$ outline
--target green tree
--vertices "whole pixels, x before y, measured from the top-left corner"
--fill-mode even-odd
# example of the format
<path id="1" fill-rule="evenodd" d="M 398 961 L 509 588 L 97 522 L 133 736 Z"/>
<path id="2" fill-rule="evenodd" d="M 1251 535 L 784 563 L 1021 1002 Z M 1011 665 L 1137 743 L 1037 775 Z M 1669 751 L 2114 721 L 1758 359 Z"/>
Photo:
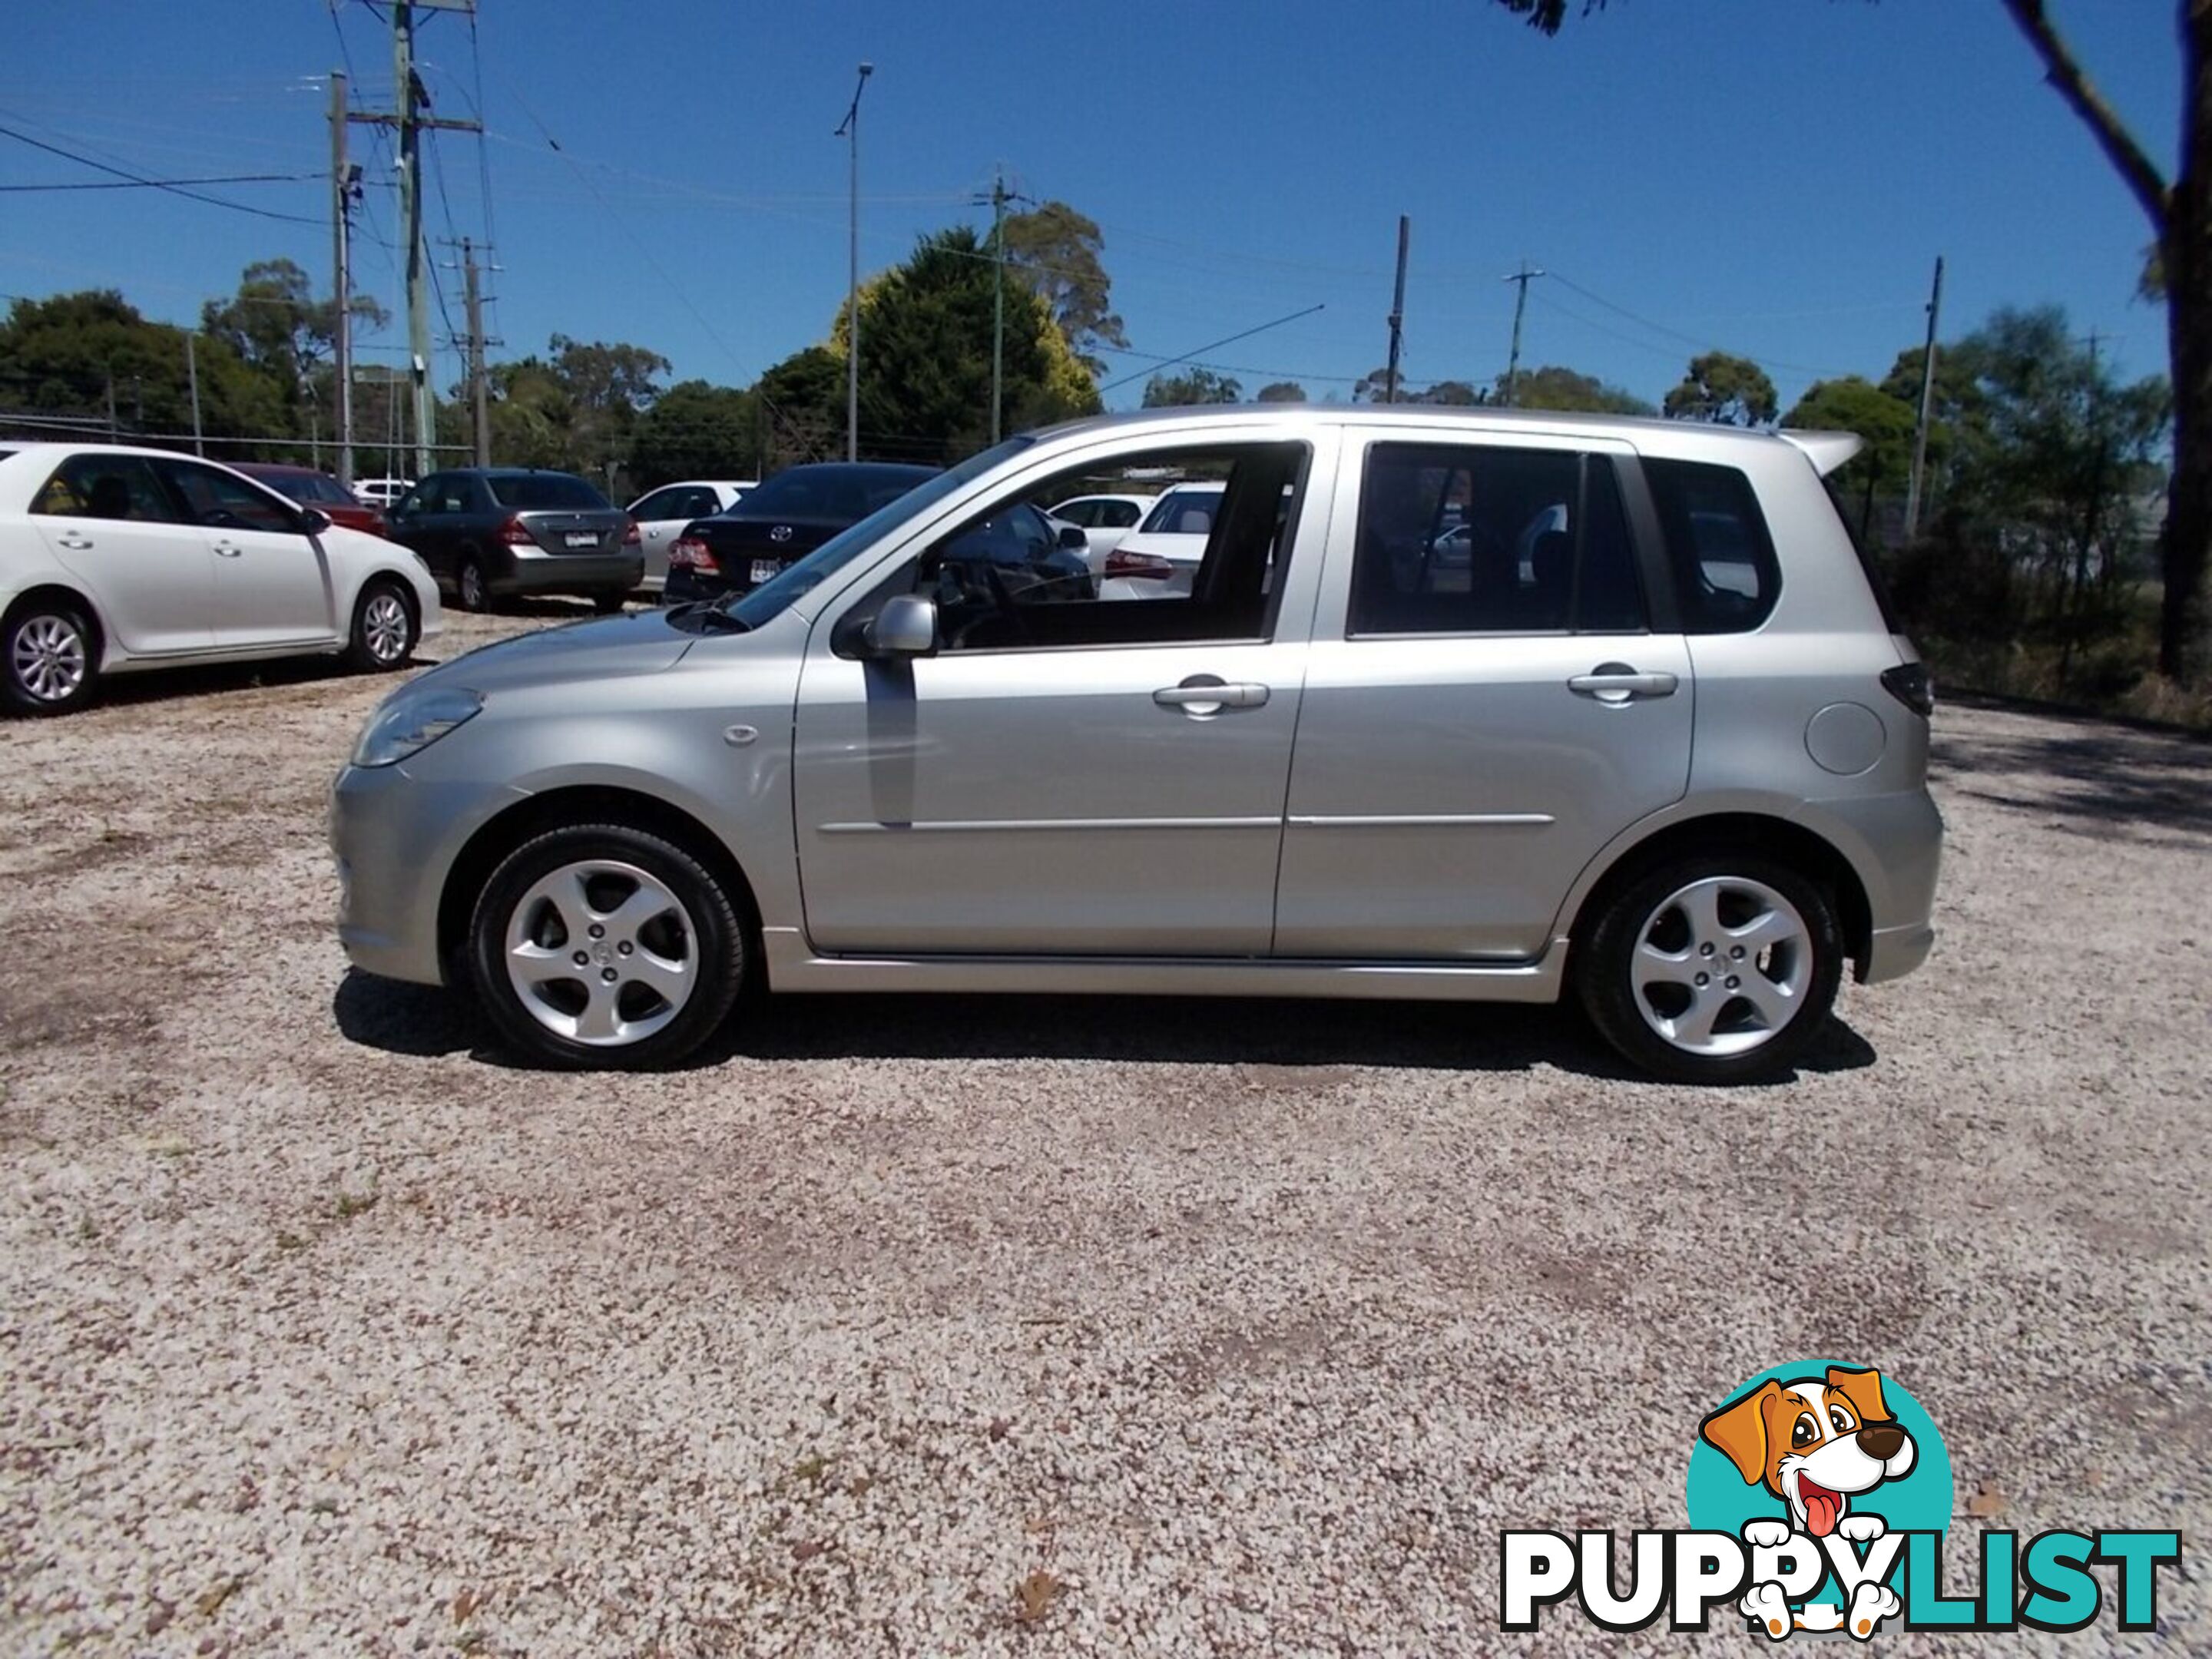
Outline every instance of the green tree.
<path id="1" fill-rule="evenodd" d="M 628 468 L 633 486 L 641 491 L 684 478 L 761 476 L 762 459 L 757 401 L 754 392 L 693 379 L 668 388 L 636 421 L 632 431 Z"/>
<path id="2" fill-rule="evenodd" d="M 1805 430 L 1849 431 L 1863 439 L 1867 448 L 1834 476 L 1838 491 L 1854 501 L 1875 492 L 1903 490 L 1909 477 L 1917 416 L 1914 405 L 1856 375 L 1814 383 L 1782 419 L 1783 427 Z"/>
<path id="3" fill-rule="evenodd" d="M 1668 417 L 1747 426 L 1772 423 L 1778 411 L 1778 394 L 1765 371 L 1750 360 L 1713 350 L 1692 359 L 1682 381 L 1667 394 L 1662 409 Z"/>
<path id="4" fill-rule="evenodd" d="M 2164 544 L 2159 659 L 2161 672 L 2191 684 L 2206 672 L 2206 571 L 2212 556 L 2212 4 L 2206 0 L 2179 0 L 2176 8 L 2183 58 L 2178 166 L 2163 171 L 2081 68 L 2078 57 L 2049 18 L 2045 0 L 1998 0 L 2044 65 L 2046 79 L 2077 116 L 2145 214 L 2154 234 L 2158 282 L 2167 302 L 2174 456 Z M 1569 9 L 1569 0 L 1495 0 L 1550 34 L 1558 32 Z M 1583 0 L 1583 14 L 1602 8 L 1606 0 Z"/>
<path id="5" fill-rule="evenodd" d="M 1010 268 L 1020 270 L 1049 308 L 1053 318 L 1084 365 L 1095 377 L 1103 367 L 1096 354 L 1101 346 L 1127 347 L 1123 321 L 1110 307 L 1110 280 L 1102 263 L 1103 235 L 1096 222 L 1056 199 L 1028 212 L 1008 216 L 1004 222 L 1005 253 Z"/>
<path id="6" fill-rule="evenodd" d="M 1309 400 L 1304 386 L 1295 381 L 1277 381 L 1262 387 L 1256 394 L 1255 401 L 1261 404 L 1303 404 Z"/>
<path id="7" fill-rule="evenodd" d="M 187 434 L 191 420 L 185 329 L 149 321 L 116 290 L 88 290 L 40 300 L 17 299 L 0 327 L 0 402 L 20 410 L 106 420 L 112 406 L 119 436 L 143 433 Z M 254 370 L 226 341 L 203 337 L 197 347 L 203 432 L 210 437 L 282 437 L 286 427 L 283 394 L 272 379 Z M 254 452 L 231 446 L 222 452 L 234 459 L 252 459 Z"/>
<path id="8" fill-rule="evenodd" d="M 1181 374 L 1156 374 L 1146 381 L 1141 404 L 1146 408 L 1231 404 L 1240 401 L 1242 389 L 1239 381 L 1194 366 Z"/>
<path id="9" fill-rule="evenodd" d="M 291 259 L 281 258 L 247 265 L 234 295 L 228 300 L 206 301 L 202 311 L 202 331 L 230 345 L 243 361 L 267 373 L 289 389 L 306 389 L 319 368 L 334 357 L 337 327 L 336 298 L 318 298 L 310 275 Z M 372 296 L 356 294 L 350 307 L 356 328 L 374 331 L 388 325 L 390 317 Z"/>
<path id="10" fill-rule="evenodd" d="M 842 439 L 845 419 L 847 378 L 843 355 L 817 343 L 791 355 L 764 373 L 752 391 L 767 425 L 768 447 L 761 461 L 761 477 L 787 465 L 842 456 Z"/>
<path id="11" fill-rule="evenodd" d="M 1520 373 L 1513 391 L 1516 406 L 1548 410 L 1650 416 L 1658 412 L 1650 404 L 1600 380 L 1554 364 Z M 1504 402 L 1506 376 L 1500 374 L 1496 384 L 1495 401 Z"/>

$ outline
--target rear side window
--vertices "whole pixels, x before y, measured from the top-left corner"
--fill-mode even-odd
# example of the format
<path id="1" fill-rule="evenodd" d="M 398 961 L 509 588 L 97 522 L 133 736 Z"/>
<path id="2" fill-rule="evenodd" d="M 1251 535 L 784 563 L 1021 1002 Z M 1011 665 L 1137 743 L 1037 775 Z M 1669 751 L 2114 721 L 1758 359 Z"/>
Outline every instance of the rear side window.
<path id="1" fill-rule="evenodd" d="M 1352 635 L 1543 632 L 1640 632 L 1647 627 L 1647 613 L 1613 467 L 1607 458 L 1571 452 L 1470 446 L 1381 443 L 1369 451 L 1362 490 L 1349 623 Z"/>
<path id="2" fill-rule="evenodd" d="M 598 489 L 582 479 L 557 472 L 493 476 L 487 482 L 498 505 L 513 510 L 604 510 L 610 505 Z"/>
<path id="3" fill-rule="evenodd" d="M 1182 491 L 1163 496 L 1142 526 L 1143 532 L 1187 534 L 1209 534 L 1214 515 L 1221 509 L 1222 493 L 1215 491 Z"/>
<path id="4" fill-rule="evenodd" d="M 172 499 L 146 459 L 138 456 L 97 453 L 71 456 L 54 471 L 33 501 L 30 510 L 33 514 L 158 522 L 181 522 Z"/>
<path id="5" fill-rule="evenodd" d="M 1711 464 L 1648 459 L 1642 464 L 1653 495 L 1676 585 L 1685 633 L 1745 632 L 1759 627 L 1774 610 L 1781 580 L 1772 540 L 1749 478 L 1737 469 Z"/>

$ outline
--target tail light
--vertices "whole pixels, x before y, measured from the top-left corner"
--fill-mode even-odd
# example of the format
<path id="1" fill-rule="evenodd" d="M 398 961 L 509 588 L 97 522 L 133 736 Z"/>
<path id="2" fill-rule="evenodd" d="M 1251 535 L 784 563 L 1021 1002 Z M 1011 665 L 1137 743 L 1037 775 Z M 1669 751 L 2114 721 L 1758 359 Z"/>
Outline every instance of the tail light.
<path id="1" fill-rule="evenodd" d="M 1107 555 L 1103 571 L 1104 576 L 1153 580 L 1169 580 L 1174 576 L 1174 565 L 1163 556 L 1134 552 L 1126 552 L 1117 548 Z"/>
<path id="2" fill-rule="evenodd" d="M 704 574 L 718 574 L 720 570 L 719 562 L 704 540 L 686 536 L 670 544 L 670 568 L 688 568 Z"/>
<path id="3" fill-rule="evenodd" d="M 626 547 L 636 547 L 641 545 L 641 532 L 637 522 L 634 519 L 629 522 L 623 538 L 623 544 Z"/>
<path id="4" fill-rule="evenodd" d="M 518 515 L 511 515 L 501 527 L 498 535 L 500 540 L 510 545 L 521 546 L 535 545 L 537 538 Z"/>
<path id="5" fill-rule="evenodd" d="M 386 517 L 381 511 L 369 510 L 365 527 L 368 533 L 382 538 L 387 535 L 388 526 Z"/>
<path id="6" fill-rule="evenodd" d="M 1899 665 L 1883 672 L 1880 678 L 1884 689 L 1906 707 L 1924 718 L 1931 716 L 1935 702 L 1934 682 L 1924 664 L 1915 662 Z"/>

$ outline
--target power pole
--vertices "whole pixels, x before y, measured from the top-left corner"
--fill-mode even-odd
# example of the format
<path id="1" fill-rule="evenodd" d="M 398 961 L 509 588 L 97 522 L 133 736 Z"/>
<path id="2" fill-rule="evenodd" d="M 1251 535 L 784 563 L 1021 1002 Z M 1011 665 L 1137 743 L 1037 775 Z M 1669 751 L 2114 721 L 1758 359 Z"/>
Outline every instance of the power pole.
<path id="1" fill-rule="evenodd" d="M 1921 392 L 1905 514 L 1904 538 L 1910 544 L 1917 536 L 1922 498 L 1928 434 L 1932 416 L 1939 319 L 1944 264 L 1942 256 L 1936 262 L 1930 300 L 1927 307 L 1928 324 Z"/>
<path id="2" fill-rule="evenodd" d="M 331 125 L 335 307 L 334 334 L 334 372 L 336 380 L 337 477 L 342 487 L 350 490 L 353 482 L 349 249 L 349 226 L 352 197 L 356 186 L 348 162 L 348 76 L 335 69 L 331 75 L 329 120 Z"/>
<path id="3" fill-rule="evenodd" d="M 483 325 L 478 269 L 471 240 L 465 237 L 461 244 L 465 280 L 465 303 L 469 333 L 467 340 L 468 374 L 473 398 L 476 465 L 483 468 L 491 465 L 486 351 L 489 343 Z"/>
<path id="4" fill-rule="evenodd" d="M 1506 407 L 1516 407 L 1517 391 L 1517 368 L 1521 349 L 1526 299 L 1529 282 L 1546 274 L 1542 270 L 1533 269 L 1523 260 L 1518 271 L 1502 279 L 1518 285 L 1504 402 Z"/>
<path id="5" fill-rule="evenodd" d="M 434 466 L 435 414 L 425 247 L 422 230 L 423 199 L 419 137 L 424 130 L 450 130 L 481 133 L 477 121 L 435 118 L 422 113 L 429 100 L 412 66 L 415 9 L 474 12 L 476 0 L 392 0 L 395 86 L 399 108 L 394 114 L 347 112 L 346 121 L 397 129 L 399 216 L 404 245 L 410 338 L 410 376 L 415 428 L 415 477 L 426 476 Z"/>
<path id="6" fill-rule="evenodd" d="M 1395 404 L 1398 399 L 1405 289 L 1409 251 L 1410 216 L 1400 216 L 1393 307 L 1388 320 L 1389 334 L 1384 402 Z"/>
<path id="7" fill-rule="evenodd" d="M 872 64 L 864 61 L 859 64 L 859 78 L 848 115 L 832 137 L 848 137 L 850 151 L 848 349 L 847 461 L 857 461 L 857 403 L 860 336 L 860 321 L 858 307 L 858 113 L 866 83 L 872 71 Z"/>
<path id="8" fill-rule="evenodd" d="M 994 264 L 994 317 L 991 435 L 994 446 L 1001 439 L 1003 402 L 1004 288 L 1005 264 L 1003 239 L 1004 208 L 1007 197 L 1001 169 L 995 173 L 991 198 L 994 212 L 993 250 Z"/>
<path id="9" fill-rule="evenodd" d="M 204 456 L 204 450 L 202 434 L 202 421 L 196 358 L 196 333 L 187 331 L 185 337 L 190 400 L 195 454 Z"/>

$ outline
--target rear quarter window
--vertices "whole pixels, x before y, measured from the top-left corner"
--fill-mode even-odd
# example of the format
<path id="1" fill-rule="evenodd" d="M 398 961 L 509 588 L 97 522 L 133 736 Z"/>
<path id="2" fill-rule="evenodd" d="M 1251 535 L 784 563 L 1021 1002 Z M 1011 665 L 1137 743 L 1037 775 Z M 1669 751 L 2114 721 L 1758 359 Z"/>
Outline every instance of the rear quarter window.
<path id="1" fill-rule="evenodd" d="M 1780 574 L 1771 534 L 1748 477 L 1735 468 L 1706 463 L 1647 459 L 1642 463 L 1655 501 L 1676 586 L 1685 633 L 1745 632 L 1758 628 L 1771 615 L 1779 594 Z"/>

